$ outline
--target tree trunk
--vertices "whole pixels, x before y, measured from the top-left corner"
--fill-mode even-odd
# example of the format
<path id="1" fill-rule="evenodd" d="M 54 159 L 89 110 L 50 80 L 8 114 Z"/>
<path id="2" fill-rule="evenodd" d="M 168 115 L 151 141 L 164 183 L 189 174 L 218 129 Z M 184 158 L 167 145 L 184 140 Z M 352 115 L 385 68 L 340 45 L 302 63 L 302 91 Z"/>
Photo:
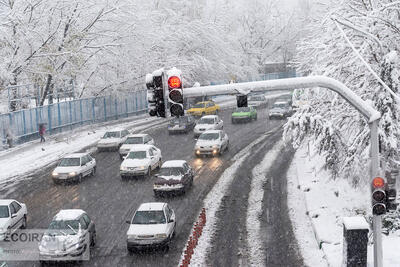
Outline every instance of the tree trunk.
<path id="1" fill-rule="evenodd" d="M 46 85 L 45 89 L 44 90 L 43 94 L 40 101 L 40 106 L 43 106 L 45 100 L 50 90 L 50 89 L 52 82 L 52 75 L 50 74 L 48 74 Z"/>

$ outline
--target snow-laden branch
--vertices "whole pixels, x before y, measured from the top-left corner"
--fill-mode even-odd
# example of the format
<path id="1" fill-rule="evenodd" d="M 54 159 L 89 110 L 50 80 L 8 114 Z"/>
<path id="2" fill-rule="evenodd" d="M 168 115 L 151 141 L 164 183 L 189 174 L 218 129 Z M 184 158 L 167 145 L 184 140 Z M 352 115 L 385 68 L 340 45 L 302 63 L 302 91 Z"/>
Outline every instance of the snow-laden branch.
<path id="1" fill-rule="evenodd" d="M 348 38 L 346 34 L 340 26 L 336 20 L 334 20 L 335 23 L 337 27 L 343 36 L 354 52 L 357 56 L 362 62 L 366 67 L 368 70 L 387 91 L 399 102 L 400 102 L 400 97 L 394 93 L 390 87 L 381 79 L 371 67 L 364 59 L 361 55 Z"/>

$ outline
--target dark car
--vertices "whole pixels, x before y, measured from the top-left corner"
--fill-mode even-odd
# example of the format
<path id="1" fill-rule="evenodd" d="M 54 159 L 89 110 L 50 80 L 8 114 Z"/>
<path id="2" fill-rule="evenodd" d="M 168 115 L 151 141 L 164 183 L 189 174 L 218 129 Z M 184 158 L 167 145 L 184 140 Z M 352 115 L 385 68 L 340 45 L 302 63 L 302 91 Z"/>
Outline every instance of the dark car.
<path id="1" fill-rule="evenodd" d="M 180 133 L 182 132 L 187 133 L 192 130 L 195 126 L 195 121 L 193 117 L 191 116 L 185 116 L 187 115 L 177 118 L 173 118 L 170 122 L 168 126 L 168 130 L 169 134 L 176 133 Z"/>
<path id="2" fill-rule="evenodd" d="M 156 181 L 155 179 L 153 190 L 156 196 L 159 196 L 164 193 L 168 193 L 179 192 L 184 193 L 192 186 L 194 175 L 192 168 L 188 165 L 186 161 L 182 160 L 174 160 L 170 161 L 166 161 L 161 167 L 159 172 L 156 176 Z"/>

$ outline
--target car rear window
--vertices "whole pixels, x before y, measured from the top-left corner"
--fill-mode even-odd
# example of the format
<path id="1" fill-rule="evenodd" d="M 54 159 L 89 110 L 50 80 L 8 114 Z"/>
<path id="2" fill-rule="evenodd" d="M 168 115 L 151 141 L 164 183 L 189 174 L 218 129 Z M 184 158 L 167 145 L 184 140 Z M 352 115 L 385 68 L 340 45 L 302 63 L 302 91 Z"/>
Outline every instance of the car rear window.
<path id="1" fill-rule="evenodd" d="M 128 144 L 143 144 L 143 138 L 141 137 L 128 137 L 126 141 L 123 143 Z"/>
<path id="2" fill-rule="evenodd" d="M 109 132 L 106 132 L 103 137 L 104 138 L 119 138 L 120 136 L 120 132 L 118 131 L 113 131 Z"/>

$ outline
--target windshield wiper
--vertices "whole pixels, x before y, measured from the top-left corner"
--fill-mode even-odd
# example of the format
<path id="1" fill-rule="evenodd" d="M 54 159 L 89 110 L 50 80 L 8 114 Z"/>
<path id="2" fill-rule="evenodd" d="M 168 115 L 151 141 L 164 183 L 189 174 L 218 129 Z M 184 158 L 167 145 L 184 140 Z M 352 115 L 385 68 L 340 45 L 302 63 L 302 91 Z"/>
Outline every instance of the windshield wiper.
<path id="1" fill-rule="evenodd" d="M 77 233 L 77 231 L 72 227 L 68 224 L 67 225 L 76 235 Z"/>

